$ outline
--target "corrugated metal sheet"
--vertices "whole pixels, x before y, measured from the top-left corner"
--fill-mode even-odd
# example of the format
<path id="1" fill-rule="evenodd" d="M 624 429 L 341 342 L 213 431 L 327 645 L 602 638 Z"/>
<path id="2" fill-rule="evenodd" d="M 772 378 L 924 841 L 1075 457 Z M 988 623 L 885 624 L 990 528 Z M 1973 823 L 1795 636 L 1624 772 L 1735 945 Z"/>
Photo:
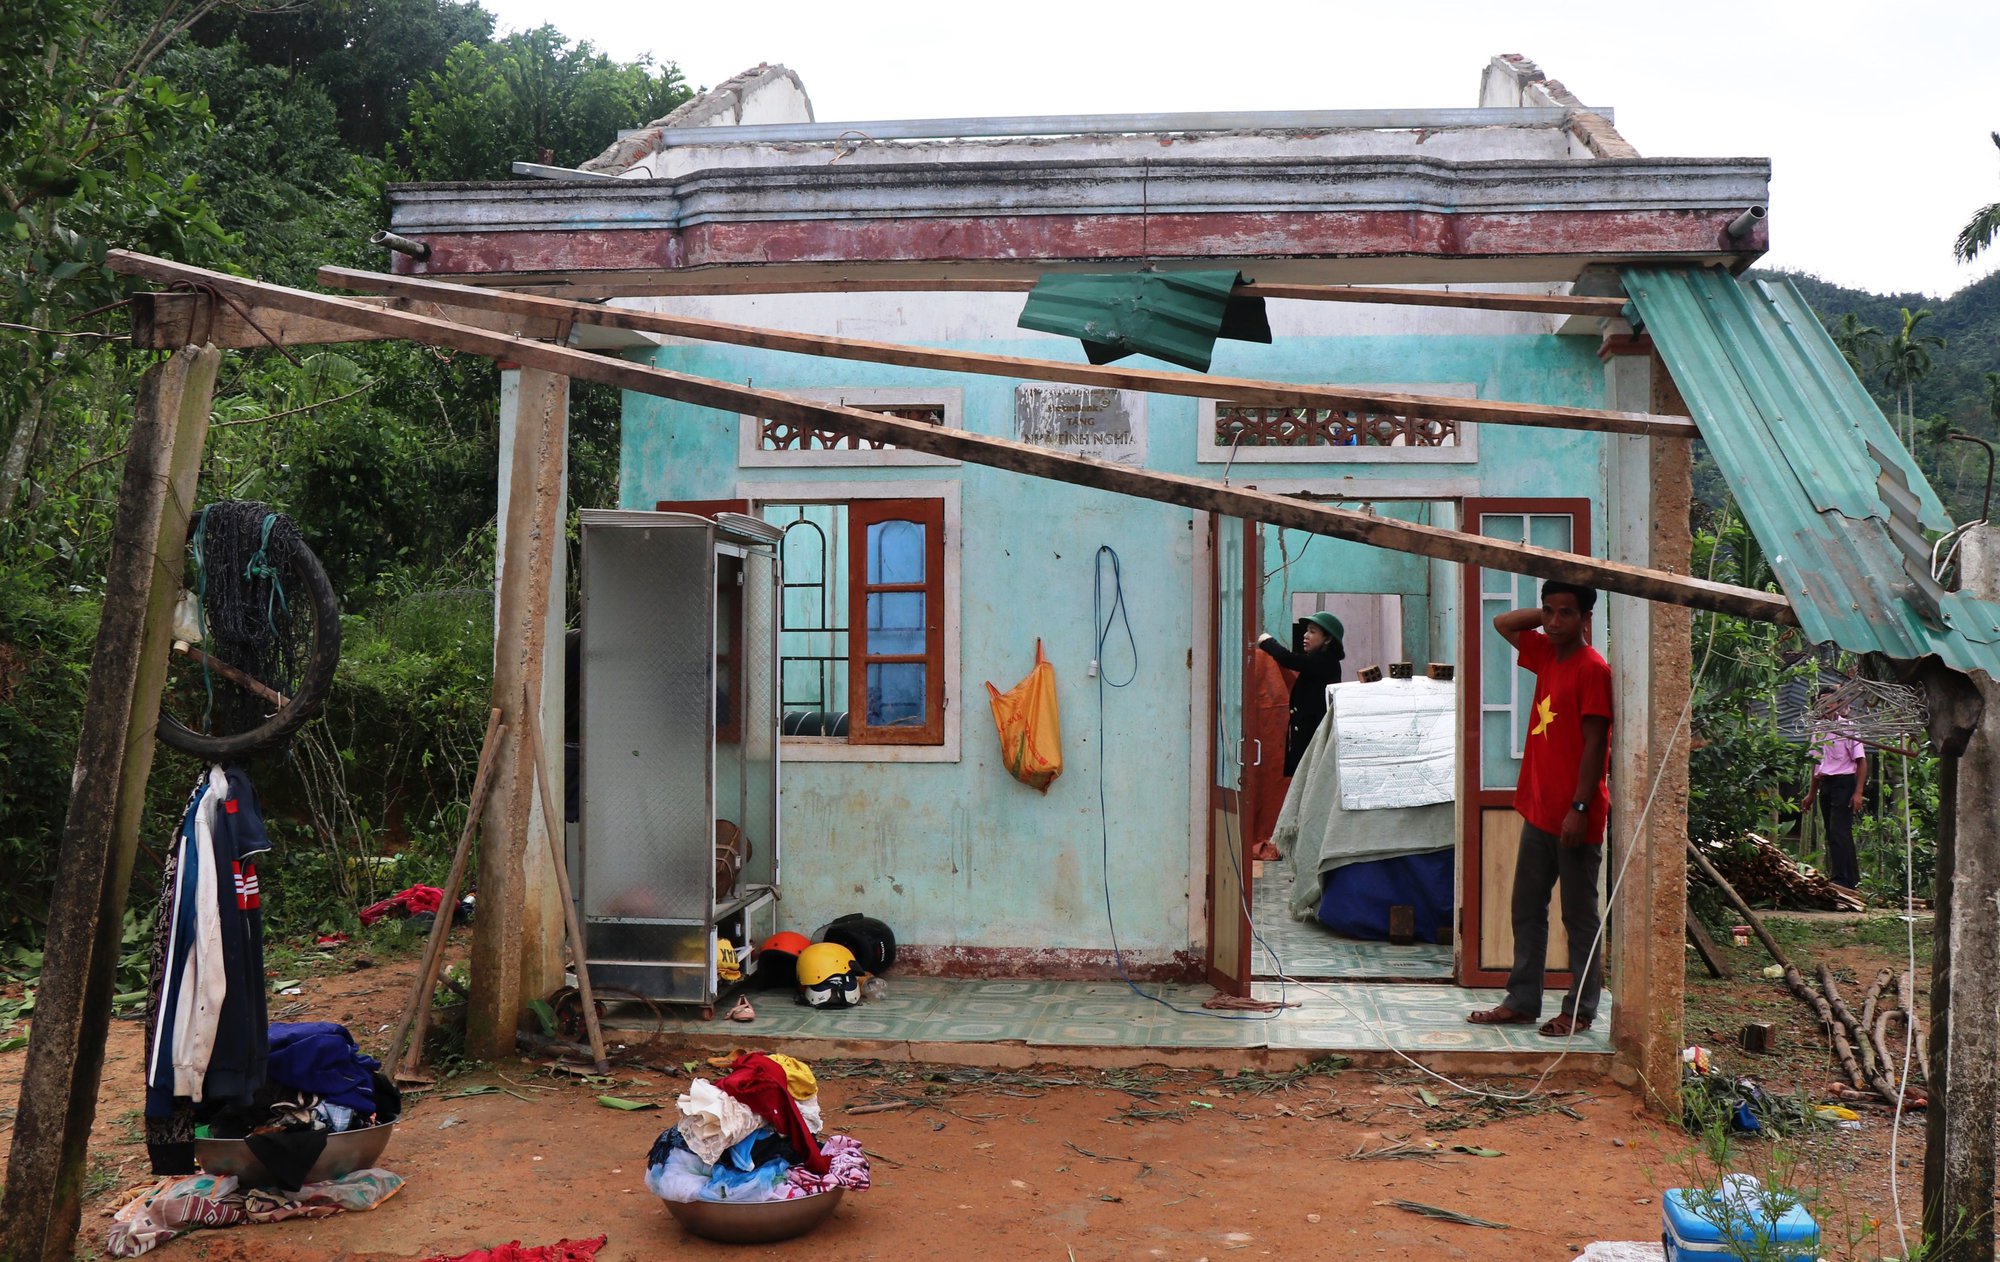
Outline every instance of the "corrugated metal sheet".
<path id="1" fill-rule="evenodd" d="M 1140 352 L 1205 373 L 1208 369 L 1217 337 L 1266 343 L 1272 340 L 1262 298 L 1235 296 L 1233 290 L 1242 278 L 1233 271 L 1203 271 L 1044 275 L 1030 293 L 1018 322 L 1021 327 L 1079 338 L 1091 364 L 1107 363 Z"/>
<path id="2" fill-rule="evenodd" d="M 1731 490 L 1812 640 L 1910 661 L 1934 653 L 1952 668 L 2000 674 L 2000 605 L 1941 590 L 1930 578 L 1928 536 L 1952 526 L 1941 502 L 1803 298 L 1788 281 L 1741 281 L 1717 268 L 1627 268 L 1623 273 L 1635 320 L 1650 333 Z"/>

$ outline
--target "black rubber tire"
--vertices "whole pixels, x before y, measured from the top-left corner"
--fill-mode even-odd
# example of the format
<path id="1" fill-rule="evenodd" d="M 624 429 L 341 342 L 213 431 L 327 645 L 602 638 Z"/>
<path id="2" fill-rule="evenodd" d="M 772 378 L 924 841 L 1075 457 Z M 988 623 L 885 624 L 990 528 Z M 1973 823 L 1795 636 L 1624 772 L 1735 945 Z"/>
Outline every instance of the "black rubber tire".
<path id="1" fill-rule="evenodd" d="M 340 655 L 341 629 L 338 602 L 332 585 L 319 559 L 302 540 L 297 540 L 294 557 L 303 578 L 314 621 L 314 639 L 304 672 L 287 704 L 260 725 L 240 733 L 213 735 L 196 732 L 183 724 L 163 704 L 159 716 L 157 737 L 170 747 L 211 762 L 229 762 L 283 745 L 321 710 L 330 691 Z"/>

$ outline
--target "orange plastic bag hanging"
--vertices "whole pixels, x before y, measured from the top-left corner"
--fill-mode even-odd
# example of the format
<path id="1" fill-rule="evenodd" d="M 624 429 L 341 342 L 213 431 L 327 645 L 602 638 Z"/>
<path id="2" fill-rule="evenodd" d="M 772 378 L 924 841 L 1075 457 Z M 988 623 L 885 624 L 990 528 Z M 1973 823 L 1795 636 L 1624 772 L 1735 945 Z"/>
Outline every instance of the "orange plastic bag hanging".
<path id="1" fill-rule="evenodd" d="M 1055 670 L 1044 654 L 1040 639 L 1036 642 L 1036 663 L 1027 677 L 1004 694 L 988 681 L 987 686 L 999 737 L 1003 761 L 1010 775 L 1044 793 L 1061 773 L 1060 729 Z"/>

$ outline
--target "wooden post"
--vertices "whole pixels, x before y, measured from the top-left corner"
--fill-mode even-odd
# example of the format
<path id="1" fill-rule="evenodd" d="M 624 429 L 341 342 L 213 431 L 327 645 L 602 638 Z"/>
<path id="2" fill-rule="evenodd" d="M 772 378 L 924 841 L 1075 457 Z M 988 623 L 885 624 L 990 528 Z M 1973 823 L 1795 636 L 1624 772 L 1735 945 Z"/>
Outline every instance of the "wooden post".
<path id="1" fill-rule="evenodd" d="M 561 671 L 544 671 L 547 645 L 562 626 L 568 377 L 533 369 L 509 370 L 503 392 L 503 484 L 492 704 L 511 714 L 525 693 L 559 715 L 563 708 Z M 553 990 L 562 981 L 562 921 L 552 860 L 545 846 L 531 843 L 538 826 L 532 743 L 519 737 L 505 744 L 493 770 L 492 798 L 479 855 L 478 902 L 471 959 L 472 994 L 468 1010 L 467 1043 L 469 1054 L 491 1060 L 510 1055 L 528 1002 Z"/>
<path id="2" fill-rule="evenodd" d="M 1615 1078 L 1638 1088 L 1655 1112 L 1677 1117 L 1685 978 L 1684 940 L 1688 930 L 1684 858 L 1688 733 L 1680 724 L 1690 685 L 1688 611 L 1624 595 L 1612 595 L 1606 623 L 1616 691 L 1611 774 L 1612 805 L 1606 880 L 1623 872 L 1611 899 L 1605 961 L 1615 1001 L 1611 1016 Z M 1690 444 L 1683 438 L 1608 436 L 1609 560 L 1681 574 L 1689 571 Z M 1682 405 L 1649 340 L 1624 336 L 1605 341 L 1606 402 L 1614 407 L 1642 409 Z"/>
<path id="3" fill-rule="evenodd" d="M 0 1221 L 0 1260 L 30 1262 L 69 1257 L 79 1225 L 88 1140 L 96 1109 L 127 898 L 171 639 L 171 619 L 181 580 L 188 528 L 220 351 L 187 347 L 147 371 L 141 383 L 106 576 L 105 596 L 89 676 L 71 795 L 62 834 L 41 979 L 13 1134 Z"/>
<path id="4" fill-rule="evenodd" d="M 2000 1109 L 2000 822 L 1994 807 L 2000 800 L 2000 684 L 1985 675 L 1971 677 L 1985 704 L 1977 727 L 1948 780 L 1947 791 L 1954 790 L 1952 829 L 1940 845 L 1932 1022 L 1934 1082 L 1929 1111 L 1924 1194 L 1925 1256 L 1952 1262 L 1991 1262 L 1994 1256 L 1996 1109 Z M 1972 529 L 1962 544 L 1962 590 L 1985 599 L 2000 599 L 2000 528 L 1985 526 Z"/>

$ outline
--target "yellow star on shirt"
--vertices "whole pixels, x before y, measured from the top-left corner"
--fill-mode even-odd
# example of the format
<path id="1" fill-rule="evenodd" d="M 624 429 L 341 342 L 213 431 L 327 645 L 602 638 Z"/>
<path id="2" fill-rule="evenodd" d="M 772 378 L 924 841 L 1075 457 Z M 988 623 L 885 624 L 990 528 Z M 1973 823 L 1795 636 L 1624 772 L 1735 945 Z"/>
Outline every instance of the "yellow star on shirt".
<path id="1" fill-rule="evenodd" d="M 1542 735 L 1553 722 L 1556 716 L 1550 698 L 1545 695 L 1536 707 L 1536 722 L 1529 735 Z"/>

